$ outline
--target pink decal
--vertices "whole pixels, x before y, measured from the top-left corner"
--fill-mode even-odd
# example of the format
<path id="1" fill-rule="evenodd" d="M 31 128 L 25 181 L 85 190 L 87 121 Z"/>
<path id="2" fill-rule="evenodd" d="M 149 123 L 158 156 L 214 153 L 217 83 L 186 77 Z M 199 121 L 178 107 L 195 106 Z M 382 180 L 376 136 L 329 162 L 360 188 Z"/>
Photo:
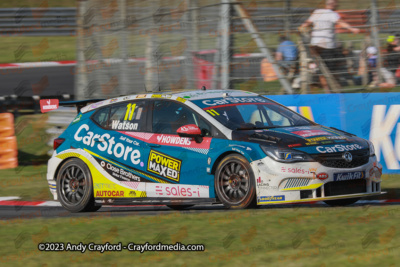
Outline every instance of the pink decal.
<path id="1" fill-rule="evenodd" d="M 193 124 L 189 124 L 191 125 L 185 125 L 181 127 L 177 130 L 177 133 L 182 134 L 199 135 L 201 134 L 201 132 L 200 128 Z"/>
<path id="2" fill-rule="evenodd" d="M 210 149 L 211 137 L 204 137 L 202 143 L 196 143 L 192 138 L 184 137 L 179 137 L 178 135 L 160 134 L 156 134 L 136 132 L 130 132 L 118 131 L 121 133 L 132 137 L 149 143 L 156 144 L 181 147 L 190 148 Z"/>
<path id="3" fill-rule="evenodd" d="M 292 132 L 290 133 L 304 137 L 318 136 L 323 135 L 332 135 L 331 133 L 321 130 L 301 130 L 303 131 L 298 131 Z"/>

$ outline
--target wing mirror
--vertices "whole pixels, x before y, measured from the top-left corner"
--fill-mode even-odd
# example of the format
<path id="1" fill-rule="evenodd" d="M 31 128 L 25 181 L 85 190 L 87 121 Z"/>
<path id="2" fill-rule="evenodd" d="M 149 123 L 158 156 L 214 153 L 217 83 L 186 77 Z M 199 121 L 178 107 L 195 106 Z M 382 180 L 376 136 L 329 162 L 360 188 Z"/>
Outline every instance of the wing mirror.
<path id="1" fill-rule="evenodd" d="M 202 132 L 199 127 L 193 124 L 189 124 L 191 125 L 186 125 L 182 126 L 177 130 L 177 134 L 181 137 L 187 137 L 192 138 L 194 139 L 196 143 L 201 143 L 203 140 L 202 136 Z"/>

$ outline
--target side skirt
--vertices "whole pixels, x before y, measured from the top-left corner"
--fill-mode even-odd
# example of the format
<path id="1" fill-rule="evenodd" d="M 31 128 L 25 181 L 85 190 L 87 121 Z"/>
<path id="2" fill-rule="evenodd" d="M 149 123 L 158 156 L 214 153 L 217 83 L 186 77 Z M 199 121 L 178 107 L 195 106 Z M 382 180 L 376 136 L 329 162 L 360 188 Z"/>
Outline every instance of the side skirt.
<path id="1" fill-rule="evenodd" d="M 187 205 L 210 204 L 218 204 L 219 202 L 214 198 L 198 198 L 194 199 L 174 198 L 175 199 L 167 198 L 113 198 L 115 199 L 109 198 L 95 198 L 95 203 L 98 205 Z"/>

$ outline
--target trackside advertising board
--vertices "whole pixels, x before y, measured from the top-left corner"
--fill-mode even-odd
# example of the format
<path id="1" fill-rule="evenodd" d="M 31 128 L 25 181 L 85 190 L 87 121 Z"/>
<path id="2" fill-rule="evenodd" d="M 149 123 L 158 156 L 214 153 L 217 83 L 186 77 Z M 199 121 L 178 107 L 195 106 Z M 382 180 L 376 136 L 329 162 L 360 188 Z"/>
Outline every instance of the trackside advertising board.
<path id="1" fill-rule="evenodd" d="M 377 158 L 383 166 L 383 173 L 400 173 L 400 93 L 356 93 L 354 94 L 326 94 L 304 95 L 272 95 L 267 97 L 284 105 L 314 121 L 325 126 L 334 127 L 372 141 L 375 147 L 375 151 Z"/>

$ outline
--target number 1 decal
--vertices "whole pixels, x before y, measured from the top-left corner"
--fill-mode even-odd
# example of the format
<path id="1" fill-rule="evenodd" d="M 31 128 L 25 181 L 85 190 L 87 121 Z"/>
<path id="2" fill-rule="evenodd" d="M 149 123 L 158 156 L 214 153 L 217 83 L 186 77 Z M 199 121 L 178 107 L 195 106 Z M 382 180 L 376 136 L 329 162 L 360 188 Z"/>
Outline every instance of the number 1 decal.
<path id="1" fill-rule="evenodd" d="M 133 117 L 136 105 L 137 104 L 133 104 L 133 106 L 131 103 L 127 105 L 127 109 L 124 120 L 127 120 L 128 118 L 128 113 L 129 115 L 129 120 L 132 120 L 132 116 Z"/>

